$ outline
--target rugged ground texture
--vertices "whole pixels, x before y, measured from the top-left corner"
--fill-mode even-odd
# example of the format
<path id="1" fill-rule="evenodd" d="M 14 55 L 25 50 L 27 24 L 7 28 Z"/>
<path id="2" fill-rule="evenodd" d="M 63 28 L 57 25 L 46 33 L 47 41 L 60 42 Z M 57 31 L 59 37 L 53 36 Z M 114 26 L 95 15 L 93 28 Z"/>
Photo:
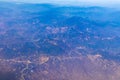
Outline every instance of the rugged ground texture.
<path id="1" fill-rule="evenodd" d="M 105 79 L 112 80 L 119 80 L 120 78 L 120 67 L 119 63 L 112 61 L 104 59 L 103 59 L 101 55 L 97 54 L 98 55 L 90 55 L 84 56 L 80 55 L 76 56 L 48 56 L 46 55 L 34 56 L 34 60 L 30 58 L 33 58 L 33 56 L 27 59 L 23 57 L 24 58 L 8 59 L 0 59 L 0 79 L 5 80 L 41 80 L 107 80 Z"/>
<path id="2" fill-rule="evenodd" d="M 5 3 L 1 2 L 0 5 L 0 80 L 119 80 L 120 78 L 120 21 L 120 11 L 102 7 L 84 7 L 62 6 L 47 4 L 34 4 L 12 3 Z"/>

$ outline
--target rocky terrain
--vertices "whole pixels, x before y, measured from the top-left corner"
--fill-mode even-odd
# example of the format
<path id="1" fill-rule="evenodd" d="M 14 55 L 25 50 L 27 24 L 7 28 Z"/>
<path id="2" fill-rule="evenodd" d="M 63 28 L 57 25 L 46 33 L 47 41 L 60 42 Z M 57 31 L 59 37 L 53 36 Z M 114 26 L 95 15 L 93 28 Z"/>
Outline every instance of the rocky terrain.
<path id="1" fill-rule="evenodd" d="M 120 78 L 120 40 L 120 33 L 119 10 L 115 10 L 108 8 L 94 6 L 92 7 L 87 7 L 63 6 L 48 4 L 37 4 L 13 3 L 9 3 L 1 2 L 0 5 L 0 80 L 119 80 Z"/>

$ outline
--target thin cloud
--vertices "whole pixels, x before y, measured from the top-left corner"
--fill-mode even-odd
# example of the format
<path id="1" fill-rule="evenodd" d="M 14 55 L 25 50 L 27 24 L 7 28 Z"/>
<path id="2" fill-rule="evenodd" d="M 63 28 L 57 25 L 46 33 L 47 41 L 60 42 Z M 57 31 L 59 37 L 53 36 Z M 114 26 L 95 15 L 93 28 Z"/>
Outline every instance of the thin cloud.
<path id="1" fill-rule="evenodd" d="M 85 1 L 81 0 L 20 0 L 22 1 L 18 0 L 0 0 L 1 1 L 7 1 L 12 2 L 12 1 L 16 2 L 20 2 L 33 3 L 50 3 L 63 4 L 77 5 L 84 4 L 82 3 L 86 4 L 97 5 L 106 5 L 104 6 L 109 5 L 119 5 L 120 4 L 120 0 L 83 0 Z"/>

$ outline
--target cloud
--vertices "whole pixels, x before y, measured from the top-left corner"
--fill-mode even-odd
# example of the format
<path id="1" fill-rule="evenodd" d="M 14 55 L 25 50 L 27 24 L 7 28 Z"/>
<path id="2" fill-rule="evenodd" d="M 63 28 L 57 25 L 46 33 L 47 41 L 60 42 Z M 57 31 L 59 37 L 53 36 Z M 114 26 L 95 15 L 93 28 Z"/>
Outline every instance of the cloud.
<path id="1" fill-rule="evenodd" d="M 120 3 L 120 0 L 20 0 L 22 1 L 18 0 L 9 0 L 11 1 L 15 1 L 22 2 L 20 1 L 25 2 L 52 2 L 50 3 L 54 2 L 52 3 L 57 2 L 55 3 L 64 2 L 71 3 L 72 2 L 77 3 L 75 2 L 81 3 L 81 2 L 94 3 L 105 3 L 110 4 L 111 2 L 114 3 Z M 10 1 L 8 0 L 0 0 L 3 1 Z"/>
<path id="2" fill-rule="evenodd" d="M 112 5 L 117 5 L 115 4 L 119 5 L 120 4 L 120 0 L 20 0 L 22 1 L 18 0 L 0 0 L 1 1 L 6 1 L 13 2 L 11 1 L 17 2 L 21 2 L 34 3 L 51 3 L 55 4 L 53 3 L 59 4 L 63 4 L 76 5 L 86 4 L 93 5 L 105 5 L 103 6 Z"/>

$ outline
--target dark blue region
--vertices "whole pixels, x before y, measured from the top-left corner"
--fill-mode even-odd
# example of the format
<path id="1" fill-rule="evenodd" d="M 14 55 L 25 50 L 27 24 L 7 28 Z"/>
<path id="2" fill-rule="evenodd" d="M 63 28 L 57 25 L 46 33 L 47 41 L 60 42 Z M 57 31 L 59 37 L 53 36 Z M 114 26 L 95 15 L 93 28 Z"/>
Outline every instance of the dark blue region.
<path id="1" fill-rule="evenodd" d="M 80 46 L 85 47 L 85 49 L 78 50 L 84 55 L 91 54 L 100 54 L 104 57 L 108 59 L 114 59 L 119 60 L 120 44 L 120 35 L 119 37 L 120 31 L 119 33 L 120 27 L 120 17 L 119 10 L 114 10 L 110 8 L 100 7 L 94 6 L 90 7 L 86 7 L 82 6 L 83 7 L 71 6 L 63 6 L 48 4 L 29 4 L 25 3 L 20 4 L 12 3 L 1 2 L 0 5 L 0 52 L 2 56 L 3 54 L 6 58 L 10 58 L 22 56 L 29 56 L 35 54 L 41 54 L 54 55 L 54 56 L 66 54 L 70 53 L 70 51 L 75 49 Z"/>

